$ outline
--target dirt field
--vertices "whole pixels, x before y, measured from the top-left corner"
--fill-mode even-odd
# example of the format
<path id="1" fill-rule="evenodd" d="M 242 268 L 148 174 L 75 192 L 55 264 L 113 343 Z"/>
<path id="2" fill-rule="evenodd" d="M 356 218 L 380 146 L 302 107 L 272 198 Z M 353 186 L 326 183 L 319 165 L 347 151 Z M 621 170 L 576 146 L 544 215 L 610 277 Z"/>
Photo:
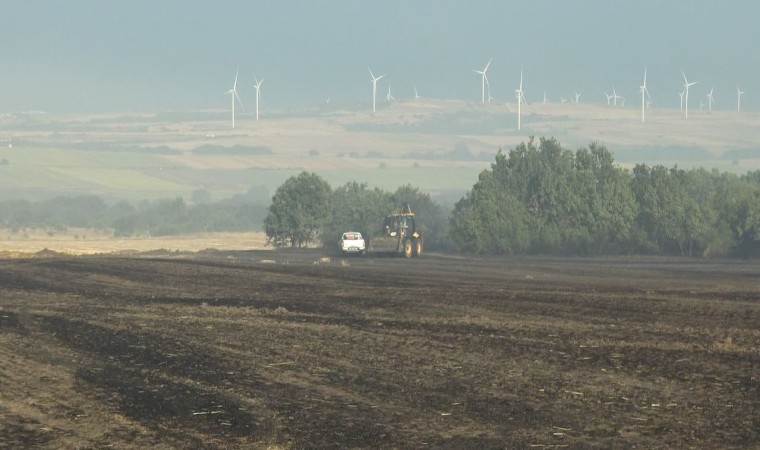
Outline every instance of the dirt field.
<path id="1" fill-rule="evenodd" d="M 211 251 L 198 253 L 156 252 L 133 256 L 57 256 L 0 260 L 0 448 L 554 448 L 760 448 L 760 264 L 755 262 L 648 259 L 478 259 L 428 255 L 419 260 L 387 258 L 325 258 L 320 252 Z"/>

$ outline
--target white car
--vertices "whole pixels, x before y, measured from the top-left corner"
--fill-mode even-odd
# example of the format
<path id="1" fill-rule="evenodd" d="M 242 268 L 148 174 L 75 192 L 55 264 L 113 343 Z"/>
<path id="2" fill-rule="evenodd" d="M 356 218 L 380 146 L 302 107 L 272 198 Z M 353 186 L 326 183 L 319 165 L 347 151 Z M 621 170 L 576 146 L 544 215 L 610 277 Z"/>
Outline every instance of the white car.
<path id="1" fill-rule="evenodd" d="M 365 254 L 366 250 L 366 244 L 364 239 L 360 232 L 346 232 L 342 234 L 339 245 L 340 249 L 343 254 L 351 254 L 356 253 L 361 254 Z"/>

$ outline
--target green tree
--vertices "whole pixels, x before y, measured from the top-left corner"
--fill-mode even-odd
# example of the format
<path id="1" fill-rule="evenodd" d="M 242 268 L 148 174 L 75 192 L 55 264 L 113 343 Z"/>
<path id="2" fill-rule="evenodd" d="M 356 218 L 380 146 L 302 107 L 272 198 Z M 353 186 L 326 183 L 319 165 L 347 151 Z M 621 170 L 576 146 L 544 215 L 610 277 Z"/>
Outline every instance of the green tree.
<path id="1" fill-rule="evenodd" d="M 307 245 L 317 238 L 330 216 L 332 190 L 328 183 L 315 173 L 302 172 L 301 174 L 291 177 L 278 187 L 272 199 L 264 225 L 269 242 L 279 246 L 289 245 L 293 247 L 301 247 Z"/>
<path id="2" fill-rule="evenodd" d="M 380 232 L 383 218 L 392 207 L 390 194 L 378 188 L 370 189 L 366 183 L 349 182 L 334 191 L 331 203 L 332 209 L 329 219 L 321 236 L 323 244 L 328 247 L 334 245 L 344 231 L 359 231 L 367 239 L 371 239 L 374 234 Z"/>
<path id="3" fill-rule="evenodd" d="M 715 208 L 716 194 L 715 179 L 717 175 L 701 169 L 687 171 L 675 167 L 668 169 L 663 166 L 636 165 L 633 172 L 632 186 L 639 208 L 637 223 L 651 242 L 655 243 L 660 252 L 677 253 L 683 256 L 708 253 L 712 249 L 725 246 L 725 237 L 719 232 L 718 215 Z"/>
<path id="4" fill-rule="evenodd" d="M 532 233 L 536 228 L 538 218 L 530 214 L 527 210 L 512 193 L 502 188 L 495 179 L 492 172 L 485 171 L 480 174 L 479 180 L 470 192 L 456 204 L 451 214 L 450 225 L 450 236 L 460 249 L 467 252 L 486 254 L 517 254 L 527 252 L 532 244 Z"/>
<path id="5" fill-rule="evenodd" d="M 730 237 L 730 245 L 733 245 L 733 252 L 737 255 L 747 257 L 760 255 L 760 172 L 749 172 L 740 178 L 731 174 L 722 174 L 717 183 L 716 194 L 716 213 L 720 219 L 718 223 L 719 228 Z"/>
<path id="6" fill-rule="evenodd" d="M 619 252 L 630 239 L 632 222 L 636 211 L 635 199 L 631 190 L 628 172 L 614 165 L 612 154 L 603 146 L 595 143 L 574 153 L 561 147 L 557 140 L 541 138 L 537 141 L 532 138 L 527 142 L 519 145 L 507 155 L 499 151 L 490 171 L 484 171 L 470 193 L 456 205 L 451 221 L 452 237 L 462 248 L 485 253 L 517 253 L 530 252 L 563 253 L 601 253 L 610 248 Z"/>
<path id="7" fill-rule="evenodd" d="M 602 254 L 610 245 L 616 245 L 619 251 L 629 240 L 637 209 L 637 205 L 630 184 L 630 175 L 622 168 L 615 166 L 611 153 L 603 146 L 593 142 L 588 149 L 579 149 L 576 153 L 576 173 L 574 187 L 579 199 L 579 225 L 586 230 L 589 239 L 586 243 L 588 252 Z"/>

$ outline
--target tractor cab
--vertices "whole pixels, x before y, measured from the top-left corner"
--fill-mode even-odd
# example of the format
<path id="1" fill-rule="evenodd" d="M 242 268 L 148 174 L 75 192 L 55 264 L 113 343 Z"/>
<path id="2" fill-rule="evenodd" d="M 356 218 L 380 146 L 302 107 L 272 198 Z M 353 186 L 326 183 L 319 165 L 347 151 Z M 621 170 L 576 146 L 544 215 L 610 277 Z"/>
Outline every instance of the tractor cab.
<path id="1" fill-rule="evenodd" d="M 408 204 L 404 204 L 400 210 L 385 217 L 383 229 L 385 235 L 393 237 L 399 236 L 408 237 L 416 232 L 415 217 Z"/>

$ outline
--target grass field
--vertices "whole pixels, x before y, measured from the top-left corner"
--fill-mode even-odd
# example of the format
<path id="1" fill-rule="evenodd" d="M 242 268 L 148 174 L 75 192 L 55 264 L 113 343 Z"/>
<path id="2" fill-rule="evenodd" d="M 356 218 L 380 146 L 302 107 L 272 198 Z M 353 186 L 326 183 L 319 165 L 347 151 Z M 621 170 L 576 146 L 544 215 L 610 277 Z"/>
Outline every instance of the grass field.
<path id="1" fill-rule="evenodd" d="M 194 190 L 207 189 L 215 201 L 254 188 L 269 195 L 288 177 L 301 171 L 314 171 L 336 187 L 348 181 L 356 181 L 390 190 L 409 183 L 451 202 L 468 190 L 491 161 L 481 155 L 494 155 L 500 149 L 507 151 L 532 136 L 555 137 L 570 150 L 597 141 L 626 156 L 619 162 L 626 167 L 642 163 L 714 168 L 739 173 L 760 168 L 760 114 L 717 111 L 710 114 L 695 111 L 687 122 L 676 110 L 650 109 L 646 124 L 641 124 L 638 108 L 614 108 L 596 104 L 527 104 L 523 110 L 523 130 L 515 130 L 515 116 L 512 105 L 482 105 L 455 101 L 425 100 L 383 106 L 374 116 L 357 110 L 324 110 L 288 116 L 279 112 L 258 122 L 241 113 L 236 130 L 230 129 L 225 114 L 206 113 L 80 116 L 8 115 L 0 118 L 0 141 L 13 145 L 0 147 L 0 198 L 47 198 L 55 195 L 85 193 L 136 202 L 143 199 L 189 197 Z M 206 144 L 229 147 L 237 145 L 267 147 L 273 152 L 267 155 L 196 155 L 191 150 Z M 475 160 L 451 160 L 447 155 L 456 148 L 466 148 Z M 758 156 L 740 158 L 722 157 L 737 149 L 758 150 Z M 145 149 L 162 146 L 175 153 L 157 154 Z M 426 156 L 416 159 L 408 157 L 413 154 Z M 641 149 L 641 160 L 634 149 Z"/>

